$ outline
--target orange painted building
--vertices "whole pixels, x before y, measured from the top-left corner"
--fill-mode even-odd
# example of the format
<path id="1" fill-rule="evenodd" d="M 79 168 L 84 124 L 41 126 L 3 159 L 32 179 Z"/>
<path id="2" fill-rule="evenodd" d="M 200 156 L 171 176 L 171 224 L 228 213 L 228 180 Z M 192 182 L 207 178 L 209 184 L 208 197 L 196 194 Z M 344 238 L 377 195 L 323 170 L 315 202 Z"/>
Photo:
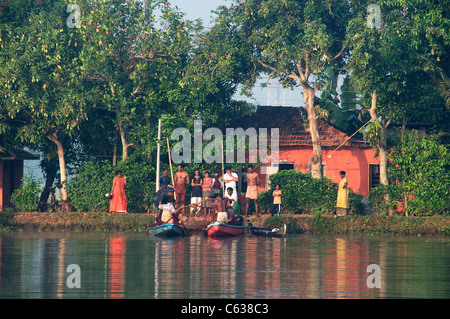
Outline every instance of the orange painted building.
<path id="1" fill-rule="evenodd" d="M 306 172 L 311 168 L 312 146 L 310 134 L 307 130 L 308 123 L 306 110 L 301 107 L 259 106 L 256 112 L 231 123 L 228 127 L 248 129 L 254 127 L 258 133 L 260 128 L 266 128 L 268 137 L 271 133 L 271 128 L 279 128 L 279 164 L 272 164 L 261 167 L 256 170 L 260 176 L 262 187 L 258 191 L 264 191 L 270 188 L 269 176 L 281 170 L 292 169 Z M 340 183 L 339 171 L 346 171 L 346 175 L 350 188 L 364 197 L 368 197 L 370 189 L 379 184 L 379 158 L 374 157 L 375 152 L 363 139 L 352 138 L 335 126 L 322 119 L 318 119 L 318 128 L 321 139 L 323 176 L 330 178 L 333 182 Z M 245 177 L 240 180 L 245 185 Z M 244 185 L 242 192 L 246 189 Z M 270 147 L 270 137 L 268 143 Z"/>

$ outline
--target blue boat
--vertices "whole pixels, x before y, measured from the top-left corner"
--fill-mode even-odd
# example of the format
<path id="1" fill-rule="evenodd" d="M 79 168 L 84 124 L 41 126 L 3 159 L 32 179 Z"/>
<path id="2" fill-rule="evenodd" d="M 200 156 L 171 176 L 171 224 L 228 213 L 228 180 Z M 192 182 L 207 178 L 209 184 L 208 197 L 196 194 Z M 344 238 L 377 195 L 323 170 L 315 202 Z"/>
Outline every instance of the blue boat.
<path id="1" fill-rule="evenodd" d="M 161 225 L 150 227 L 148 227 L 147 231 L 147 235 L 149 235 L 161 237 L 174 237 L 185 236 L 186 234 L 186 230 L 181 226 L 177 224 L 171 223 L 166 223 Z"/>

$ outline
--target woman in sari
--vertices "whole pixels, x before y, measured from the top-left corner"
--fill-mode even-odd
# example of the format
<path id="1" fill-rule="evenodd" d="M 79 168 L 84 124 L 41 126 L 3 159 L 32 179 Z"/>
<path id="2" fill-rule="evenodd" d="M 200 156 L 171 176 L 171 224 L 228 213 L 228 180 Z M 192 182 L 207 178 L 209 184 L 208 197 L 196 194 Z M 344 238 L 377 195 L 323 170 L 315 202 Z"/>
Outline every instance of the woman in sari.
<path id="1" fill-rule="evenodd" d="M 117 176 L 113 180 L 113 184 L 111 192 L 112 196 L 110 203 L 109 212 L 122 213 L 127 213 L 127 201 L 125 193 L 126 176 L 122 176 L 120 171 L 117 171 Z"/>
<path id="2" fill-rule="evenodd" d="M 348 183 L 346 178 L 345 177 L 345 171 L 340 171 L 339 173 L 341 180 L 339 184 L 337 200 L 336 208 L 336 212 L 338 216 L 346 216 L 349 210 L 349 204 L 348 187 Z"/>

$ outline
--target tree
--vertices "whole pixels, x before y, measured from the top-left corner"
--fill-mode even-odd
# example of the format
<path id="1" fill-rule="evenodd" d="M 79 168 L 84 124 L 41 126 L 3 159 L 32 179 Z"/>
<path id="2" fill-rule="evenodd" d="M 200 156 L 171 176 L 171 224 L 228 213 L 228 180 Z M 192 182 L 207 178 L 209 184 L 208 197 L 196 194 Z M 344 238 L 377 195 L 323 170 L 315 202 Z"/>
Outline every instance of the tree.
<path id="1" fill-rule="evenodd" d="M 115 114 L 114 123 L 119 133 L 124 161 L 128 158 L 131 146 L 139 147 L 139 140 L 145 139 L 160 115 L 166 112 L 172 112 L 176 109 L 173 101 L 179 93 L 180 87 L 178 83 L 191 48 L 191 38 L 195 25 L 183 19 L 183 14 L 162 1 L 147 1 L 145 9 L 142 3 L 132 0 L 115 0 L 111 1 L 84 1 L 80 4 L 83 20 L 80 30 L 83 40 L 83 48 L 80 57 L 84 65 L 83 76 L 92 86 L 90 98 L 94 106 L 103 108 Z M 162 14 L 156 17 L 158 9 Z"/>
<path id="2" fill-rule="evenodd" d="M 440 144 L 437 136 L 431 135 L 420 135 L 417 131 L 412 131 L 405 135 L 403 142 L 391 149 L 389 153 L 389 171 L 390 175 L 395 181 L 395 186 L 399 191 L 401 197 L 396 199 L 396 203 L 403 203 L 407 215 L 411 215 L 428 216 L 438 214 L 448 214 L 450 205 L 450 196 L 449 192 L 450 186 L 450 152 L 444 145 Z"/>
<path id="3" fill-rule="evenodd" d="M 78 59 L 78 48 L 69 45 L 71 40 L 77 37 L 76 32 L 66 28 L 62 13 L 65 12 L 66 5 L 63 1 L 54 3 L 50 11 L 41 11 L 30 13 L 27 23 L 15 28 L 7 24 L 2 27 L 0 60 L 3 67 L 0 70 L 0 87 L 4 94 L 3 106 L 7 112 L 8 117 L 22 123 L 18 134 L 18 138 L 29 143 L 36 143 L 45 139 L 52 141 L 57 148 L 61 184 L 61 199 L 64 209 L 68 209 L 68 197 L 65 183 L 67 179 L 65 156 L 64 141 L 73 137 L 81 121 L 85 119 L 85 104 L 79 79 L 81 65 Z"/>
<path id="4" fill-rule="evenodd" d="M 349 7 L 347 1 L 309 1 L 250 0 L 245 2 L 237 1 L 229 8 L 220 9 L 216 27 L 226 24 L 235 25 L 240 34 L 240 38 L 244 41 L 245 47 L 240 50 L 240 54 L 245 54 L 251 57 L 254 69 L 245 82 L 248 88 L 253 86 L 259 73 L 267 73 L 271 78 L 278 77 L 285 87 L 301 86 L 308 116 L 310 134 L 312 139 L 313 155 L 311 160 L 312 164 L 312 174 L 314 178 L 322 178 L 322 154 L 318 129 L 314 101 L 315 92 L 321 87 L 321 79 L 325 68 L 332 63 L 338 64 L 346 52 L 346 46 L 344 42 L 347 23 L 349 16 Z"/>
<path id="5" fill-rule="evenodd" d="M 351 45 L 351 57 L 348 66 L 356 87 L 362 94 L 362 104 L 369 105 L 368 110 L 372 121 L 365 132 L 365 138 L 377 149 L 380 160 L 380 184 L 389 185 L 388 173 L 386 129 L 392 121 L 405 121 L 415 115 L 423 112 L 423 103 L 431 98 L 436 92 L 427 84 L 429 77 L 416 52 L 418 40 L 421 36 L 417 34 L 416 13 L 424 9 L 422 4 L 415 2 L 415 4 L 421 8 L 411 13 L 409 4 L 405 1 L 379 1 L 381 16 L 374 16 L 380 22 L 379 27 L 374 27 L 366 20 L 373 17 L 373 13 L 367 10 L 371 1 L 353 1 L 353 6 L 356 16 L 349 22 L 348 40 Z M 390 211 L 390 216 L 394 211 Z"/>

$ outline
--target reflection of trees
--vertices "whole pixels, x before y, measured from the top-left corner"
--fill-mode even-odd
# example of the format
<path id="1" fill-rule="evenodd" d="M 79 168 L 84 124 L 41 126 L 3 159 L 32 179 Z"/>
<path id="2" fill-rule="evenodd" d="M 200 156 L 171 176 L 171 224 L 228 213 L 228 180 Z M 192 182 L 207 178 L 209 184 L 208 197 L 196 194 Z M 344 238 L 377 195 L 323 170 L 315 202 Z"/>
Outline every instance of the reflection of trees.
<path id="1" fill-rule="evenodd" d="M 291 235 L 281 239 L 261 238 L 250 236 L 232 239 L 212 240 L 202 236 L 195 235 L 174 240 L 142 239 L 140 234 L 115 234 L 107 235 L 24 233 L 0 235 L 0 298 L 216 298 L 442 298 L 448 298 L 450 275 L 447 270 L 450 254 L 445 239 L 376 236 L 372 237 L 352 236 Z M 381 272 L 381 288 L 367 288 L 367 267 L 370 263 L 379 265 Z M 67 288 L 66 281 L 69 275 L 66 268 L 70 264 L 79 264 L 81 271 L 81 288 Z"/>

